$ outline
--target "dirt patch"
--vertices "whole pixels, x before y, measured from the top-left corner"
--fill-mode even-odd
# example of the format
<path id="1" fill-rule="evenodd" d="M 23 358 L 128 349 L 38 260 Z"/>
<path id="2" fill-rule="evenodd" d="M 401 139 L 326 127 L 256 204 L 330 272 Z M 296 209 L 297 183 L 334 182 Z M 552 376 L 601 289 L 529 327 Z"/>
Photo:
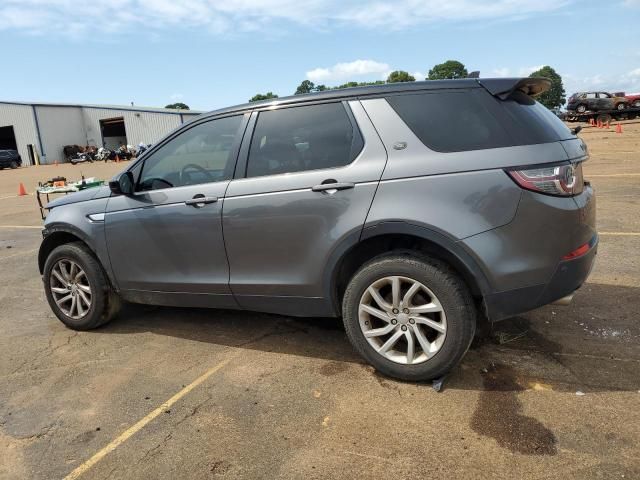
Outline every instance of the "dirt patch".
<path id="1" fill-rule="evenodd" d="M 481 393 L 471 423 L 473 430 L 482 435 L 495 439 L 500 446 L 513 452 L 528 455 L 555 455 L 557 451 L 556 445 L 557 441 L 554 433 L 536 419 L 523 414 L 521 403 L 518 398 L 518 392 L 525 390 L 517 381 L 516 373 L 510 366 L 492 364 L 483 374 L 484 389 Z"/>
<path id="2" fill-rule="evenodd" d="M 211 474 L 214 476 L 221 476 L 226 474 L 231 468 L 231 464 L 229 462 L 222 460 L 212 462 L 209 466 Z"/>
<path id="3" fill-rule="evenodd" d="M 335 361 L 325 363 L 320 369 L 319 371 L 322 375 L 329 376 L 333 376 L 345 372 L 349 367 L 347 363 Z"/>

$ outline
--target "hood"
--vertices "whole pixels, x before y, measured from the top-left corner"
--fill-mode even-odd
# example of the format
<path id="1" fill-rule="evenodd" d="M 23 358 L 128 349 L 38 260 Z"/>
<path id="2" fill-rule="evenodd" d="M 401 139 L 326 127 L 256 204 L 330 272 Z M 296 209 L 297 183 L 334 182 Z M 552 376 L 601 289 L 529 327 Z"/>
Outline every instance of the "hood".
<path id="1" fill-rule="evenodd" d="M 95 187 L 62 196 L 48 203 L 45 208 L 50 209 L 60 206 L 96 199 L 109 197 L 111 193 L 109 186 L 105 186 Z"/>

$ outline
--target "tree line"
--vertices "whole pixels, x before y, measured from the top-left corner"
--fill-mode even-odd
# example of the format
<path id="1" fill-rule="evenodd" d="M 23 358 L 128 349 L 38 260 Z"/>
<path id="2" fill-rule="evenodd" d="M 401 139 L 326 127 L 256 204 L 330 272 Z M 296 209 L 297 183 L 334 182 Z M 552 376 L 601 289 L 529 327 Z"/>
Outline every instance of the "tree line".
<path id="1" fill-rule="evenodd" d="M 390 73 L 386 80 L 381 80 L 370 82 L 349 82 L 333 87 L 329 87 L 323 84 L 317 85 L 307 79 L 303 80 L 294 93 L 294 95 L 305 94 L 335 89 L 340 89 L 352 87 L 375 85 L 380 85 L 388 83 L 409 82 L 417 81 L 415 77 L 405 71 L 399 70 Z M 558 108 L 565 104 L 566 98 L 561 76 L 550 66 L 545 66 L 529 75 L 532 77 L 547 77 L 551 82 L 552 88 L 535 99 L 550 109 Z M 449 60 L 443 63 L 435 65 L 428 72 L 427 80 L 455 79 L 466 78 L 470 75 L 464 64 L 456 60 Z M 270 91 L 266 93 L 258 93 L 251 98 L 249 102 L 279 98 L 277 94 Z"/>

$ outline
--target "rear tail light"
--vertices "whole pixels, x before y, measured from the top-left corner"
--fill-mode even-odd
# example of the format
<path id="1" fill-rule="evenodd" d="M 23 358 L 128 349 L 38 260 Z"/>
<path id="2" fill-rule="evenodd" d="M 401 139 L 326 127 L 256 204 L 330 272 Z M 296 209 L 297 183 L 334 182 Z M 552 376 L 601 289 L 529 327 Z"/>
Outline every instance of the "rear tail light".
<path id="1" fill-rule="evenodd" d="M 590 249 L 591 248 L 589 243 L 585 243 L 573 251 L 568 254 L 563 256 L 561 260 L 571 260 L 582 256 L 586 254 Z"/>
<path id="2" fill-rule="evenodd" d="M 550 166 L 543 166 L 522 170 L 507 170 L 508 175 L 520 186 L 525 189 L 544 194 L 556 196 L 572 196 L 582 193 L 584 186 L 584 181 L 582 173 L 582 163 L 576 164 L 569 164 Z"/>

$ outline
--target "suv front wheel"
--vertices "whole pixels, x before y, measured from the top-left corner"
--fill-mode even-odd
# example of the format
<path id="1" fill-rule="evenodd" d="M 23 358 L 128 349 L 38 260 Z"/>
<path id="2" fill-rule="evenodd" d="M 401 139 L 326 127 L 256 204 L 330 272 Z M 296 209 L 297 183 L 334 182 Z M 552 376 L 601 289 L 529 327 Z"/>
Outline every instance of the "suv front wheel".
<path id="1" fill-rule="evenodd" d="M 476 311 L 470 294 L 464 282 L 444 263 L 427 257 L 415 257 L 408 255 L 391 255 L 377 258 L 366 264 L 353 276 L 346 290 L 343 301 L 343 320 L 348 337 L 356 350 L 379 371 L 389 376 L 410 381 L 430 380 L 444 375 L 458 363 L 466 352 L 473 338 L 476 321 Z"/>
<path id="2" fill-rule="evenodd" d="M 99 263 L 88 249 L 80 242 L 60 245 L 50 253 L 45 263 L 43 275 L 46 296 L 49 304 L 56 316 L 68 327 L 75 330 L 90 330 L 108 322 L 119 310 L 120 302 L 119 297 L 113 292 Z"/>

